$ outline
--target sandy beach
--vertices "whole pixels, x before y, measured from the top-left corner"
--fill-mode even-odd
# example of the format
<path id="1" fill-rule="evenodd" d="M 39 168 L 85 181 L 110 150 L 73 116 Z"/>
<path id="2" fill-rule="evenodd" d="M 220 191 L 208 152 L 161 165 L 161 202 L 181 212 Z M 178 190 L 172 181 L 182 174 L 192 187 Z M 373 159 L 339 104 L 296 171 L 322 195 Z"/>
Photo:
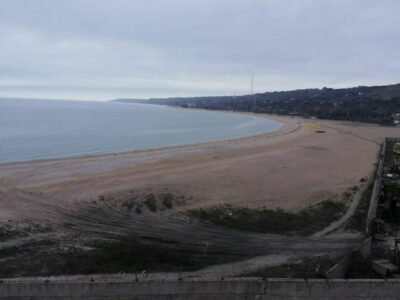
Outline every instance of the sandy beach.
<path id="1" fill-rule="evenodd" d="M 223 204 L 254 208 L 280 208 L 294 212 L 327 199 L 340 201 L 344 199 L 344 193 L 357 186 L 360 194 L 366 186 L 365 180 L 373 174 L 380 144 L 386 136 L 399 136 L 399 128 L 353 123 L 258 115 L 283 122 L 279 130 L 262 135 L 233 140 L 137 152 L 120 153 L 98 156 L 17 163 L 0 165 L 0 250 L 11 252 L 0 260 L 3 277 L 42 275 L 96 273 L 139 269 L 128 264 L 132 259 L 140 264 L 145 253 L 153 260 L 166 251 L 183 253 L 191 267 L 193 260 L 207 261 L 207 265 L 218 265 L 211 271 L 226 276 L 246 271 L 276 264 L 277 255 L 285 261 L 311 256 L 328 255 L 333 258 L 342 255 L 362 240 L 361 232 L 337 229 L 334 223 L 314 235 L 304 236 L 239 231 L 192 219 L 184 211 Z M 338 224 L 343 224 L 355 209 L 361 196 L 354 196 L 348 212 Z M 211 272 L 206 268 L 187 276 L 202 276 Z M 100 256 L 101 264 L 93 263 L 93 252 Z M 246 258 L 263 257 L 252 265 Z M 119 257 L 127 254 L 127 260 L 120 265 Z M 243 259 L 239 269 L 234 262 Z M 177 274 L 162 274 L 162 278 Z M 150 264 L 142 267 L 155 269 Z M 138 246 L 147 248 L 138 251 Z"/>
<path id="2" fill-rule="evenodd" d="M 73 206 L 78 203 L 89 202 L 103 195 L 112 195 L 114 199 L 124 199 L 132 193 L 139 193 L 168 191 L 186 198 L 177 208 L 184 209 L 226 203 L 251 207 L 298 209 L 327 198 L 335 198 L 351 186 L 358 185 L 361 179 L 370 176 L 374 169 L 379 145 L 386 136 L 399 136 L 399 129 L 374 125 L 320 120 L 314 120 L 276 116 L 262 116 L 284 123 L 280 129 L 268 134 L 234 140 L 145 151 L 121 153 L 99 156 L 8 164 L 0 165 L 0 218 L 18 217 L 32 217 L 32 211 L 37 211 L 39 219 L 43 213 L 37 207 L 41 205 L 64 208 Z"/>

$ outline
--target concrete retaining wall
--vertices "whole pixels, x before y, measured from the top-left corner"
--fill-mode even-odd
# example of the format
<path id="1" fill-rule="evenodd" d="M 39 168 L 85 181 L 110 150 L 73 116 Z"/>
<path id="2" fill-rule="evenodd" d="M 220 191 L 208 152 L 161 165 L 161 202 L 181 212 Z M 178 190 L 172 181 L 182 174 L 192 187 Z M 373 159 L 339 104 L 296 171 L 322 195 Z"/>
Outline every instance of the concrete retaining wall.
<path id="1" fill-rule="evenodd" d="M 227 281 L 207 280 L 186 280 L 184 281 L 153 281 L 131 282 L 3 282 L 0 286 L 0 299 L 13 299 L 17 300 L 34 299 L 66 299 L 70 300 L 81 299 L 117 300 L 138 299 L 208 299 L 255 299 L 256 296 L 263 294 L 265 282 L 261 280 L 231 280 Z"/>
<path id="2" fill-rule="evenodd" d="M 335 299 L 345 300 L 352 299 L 356 300 L 360 299 L 400 299 L 400 281 L 396 280 L 390 280 L 386 281 L 382 280 L 329 280 L 312 280 L 308 281 L 300 280 L 277 280 L 271 279 L 266 282 L 266 291 L 264 296 L 256 298 L 259 299 L 266 299 L 270 300 L 281 299 L 324 299 L 328 300 Z"/>
<path id="3" fill-rule="evenodd" d="M 336 264 L 325 274 L 326 278 L 331 279 L 340 279 L 345 278 L 349 271 L 350 266 L 352 261 L 353 253 L 351 253 L 343 258 Z"/>
<path id="4" fill-rule="evenodd" d="M 370 256 L 372 247 L 372 237 L 368 237 L 370 238 L 365 239 L 358 247 L 353 249 L 350 253 L 343 258 L 328 271 L 326 272 L 325 276 L 329 279 L 340 279 L 345 278 L 348 273 L 353 257 L 353 255 L 357 252 L 361 254 L 363 258 L 367 258 Z"/>
<path id="5" fill-rule="evenodd" d="M 148 299 L 152 300 L 187 299 L 223 300 L 228 299 L 238 300 L 263 299 L 269 300 L 282 299 L 330 299 L 400 299 L 400 280 L 319 280 L 261 279 L 253 278 L 247 279 L 218 281 L 207 280 L 159 281 L 125 282 L 0 282 L 0 299 L 15 300 L 36 300 L 41 299 L 48 300 L 52 299 L 57 300 L 119 300 Z"/>
<path id="6" fill-rule="evenodd" d="M 378 166 L 374 182 L 374 184 L 371 196 L 369 208 L 367 216 L 366 225 L 366 230 L 365 230 L 367 234 L 371 234 L 372 227 L 372 223 L 375 218 L 376 218 L 377 212 L 378 203 L 381 191 L 381 179 L 383 168 L 384 161 L 385 157 L 386 147 L 386 140 L 383 144 L 380 154 L 380 158 L 378 164 Z"/>

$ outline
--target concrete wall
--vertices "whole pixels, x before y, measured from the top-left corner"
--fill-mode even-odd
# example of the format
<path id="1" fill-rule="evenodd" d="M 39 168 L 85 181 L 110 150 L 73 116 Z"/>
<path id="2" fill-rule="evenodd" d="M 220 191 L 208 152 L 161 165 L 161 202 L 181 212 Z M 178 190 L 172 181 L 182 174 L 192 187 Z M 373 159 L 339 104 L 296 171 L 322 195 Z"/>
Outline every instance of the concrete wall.
<path id="1" fill-rule="evenodd" d="M 359 247 L 354 250 L 360 252 L 363 258 L 367 258 L 370 257 L 372 248 L 372 237 L 370 237 L 366 239 L 361 243 L 360 247 Z"/>
<path id="2" fill-rule="evenodd" d="M 376 218 L 377 212 L 378 203 L 381 192 L 381 179 L 385 157 L 386 147 L 386 140 L 383 144 L 380 154 L 380 158 L 378 164 L 378 166 L 374 182 L 373 190 L 372 190 L 369 208 L 367 216 L 366 225 L 366 230 L 365 230 L 367 234 L 371 234 L 372 227 L 372 223 L 375 218 Z"/>
<path id="3" fill-rule="evenodd" d="M 0 299 L 15 300 L 32 300 L 43 299 L 48 300 L 52 299 L 57 300 L 119 300 L 148 299 L 152 300 L 187 299 L 223 300 L 228 299 L 238 300 L 263 299 L 269 300 L 282 299 L 324 299 L 328 300 L 335 299 L 400 299 L 400 280 L 306 280 L 272 279 L 265 280 L 254 278 L 250 279 L 231 279 L 223 281 L 211 280 L 156 281 L 128 282 L 14 282 L 3 281 L 0 285 Z"/>
<path id="4" fill-rule="evenodd" d="M 130 282 L 3 282 L 0 286 L 0 299 L 62 299 L 105 299 L 109 300 L 114 299 L 122 300 L 129 299 L 238 299 L 255 299 L 256 296 L 263 294 L 264 284 L 263 280 L 231 280 L 227 281 L 205 280 L 202 281 L 191 280 L 187 281 L 152 281 Z"/>
<path id="5" fill-rule="evenodd" d="M 400 299 L 400 280 L 390 280 L 386 281 L 382 280 L 364 280 L 360 279 L 354 280 L 312 280 L 308 281 L 300 280 L 281 280 L 269 279 L 266 284 L 266 291 L 264 296 L 256 298 L 259 299 L 266 299 L 270 300 L 281 299 L 324 299 L 329 300 L 334 299 L 347 300 L 352 299 L 356 300 L 367 299 Z"/>
<path id="6" fill-rule="evenodd" d="M 370 256 L 372 247 L 372 237 L 368 237 L 370 238 L 365 239 L 359 246 L 355 248 L 347 255 L 343 258 L 329 270 L 325 273 L 326 278 L 331 279 L 340 279 L 345 278 L 348 273 L 352 261 L 353 255 L 357 252 L 361 254 L 363 258 L 367 258 Z"/>
<path id="7" fill-rule="evenodd" d="M 328 271 L 325 273 L 326 278 L 331 279 L 340 279 L 345 278 L 349 271 L 350 266 L 352 261 L 353 253 L 353 252 L 343 258 Z"/>

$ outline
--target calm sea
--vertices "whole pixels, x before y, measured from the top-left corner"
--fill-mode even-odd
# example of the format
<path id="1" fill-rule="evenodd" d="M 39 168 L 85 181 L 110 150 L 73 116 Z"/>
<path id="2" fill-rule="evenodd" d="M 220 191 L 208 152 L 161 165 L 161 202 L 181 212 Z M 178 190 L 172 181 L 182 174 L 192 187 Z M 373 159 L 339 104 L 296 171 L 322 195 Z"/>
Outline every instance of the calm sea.
<path id="1" fill-rule="evenodd" d="M 70 157 L 88 154 L 100 154 L 132 150 L 138 150 L 221 140 L 254 135 L 271 131 L 279 128 L 281 123 L 246 115 L 218 112 L 180 109 L 155 105 L 117 103 L 113 102 L 98 102 L 76 101 L 16 99 L 0 99 L 0 163 L 50 158 Z"/>

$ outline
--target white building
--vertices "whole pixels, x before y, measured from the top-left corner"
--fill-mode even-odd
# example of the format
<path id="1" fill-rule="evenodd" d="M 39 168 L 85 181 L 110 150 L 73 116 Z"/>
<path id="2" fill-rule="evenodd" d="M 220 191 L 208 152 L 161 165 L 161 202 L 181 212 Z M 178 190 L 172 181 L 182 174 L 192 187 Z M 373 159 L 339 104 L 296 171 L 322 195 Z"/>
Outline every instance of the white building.
<path id="1" fill-rule="evenodd" d="M 396 114 L 392 114 L 392 119 L 394 124 L 396 125 L 400 125 L 400 113 L 394 113 Z"/>

